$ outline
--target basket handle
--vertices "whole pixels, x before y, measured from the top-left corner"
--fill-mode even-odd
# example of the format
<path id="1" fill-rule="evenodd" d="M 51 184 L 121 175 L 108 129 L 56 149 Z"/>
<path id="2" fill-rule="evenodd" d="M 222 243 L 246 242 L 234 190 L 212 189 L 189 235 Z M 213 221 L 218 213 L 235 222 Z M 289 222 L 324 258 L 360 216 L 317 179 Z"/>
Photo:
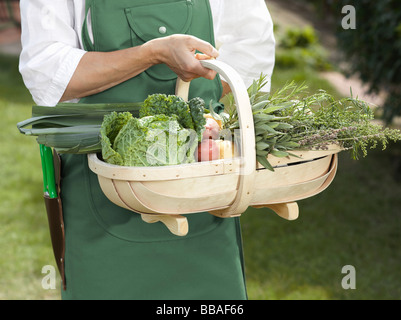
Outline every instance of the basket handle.
<path id="1" fill-rule="evenodd" d="M 252 199 L 253 191 L 254 175 L 256 171 L 256 157 L 254 127 L 252 111 L 247 89 L 242 79 L 236 71 L 228 65 L 220 61 L 214 60 L 201 60 L 201 64 L 205 67 L 216 71 L 226 79 L 233 93 L 237 108 L 240 128 L 240 139 L 241 161 L 237 194 L 235 199 L 229 208 L 220 210 L 210 211 L 211 214 L 221 217 L 231 217 L 241 215 L 249 206 Z M 161 222 L 167 226 L 172 233 L 181 236 L 185 236 L 188 232 L 188 222 L 186 217 L 179 215 L 170 216 L 168 215 L 156 215 L 142 214 L 142 219 L 147 223 Z M 186 82 L 179 78 L 177 80 L 175 94 L 188 101 L 190 82 Z"/>
<path id="2" fill-rule="evenodd" d="M 234 201 L 230 207 L 226 209 L 213 211 L 212 214 L 223 217 L 230 217 L 240 215 L 248 208 L 253 196 L 253 190 L 254 176 L 256 169 L 256 156 L 255 143 L 254 126 L 252 110 L 247 89 L 241 77 L 232 67 L 221 61 L 211 59 L 199 61 L 205 67 L 214 70 L 225 78 L 229 85 L 233 94 L 236 103 L 240 129 L 240 140 L 241 162 L 237 195 Z M 180 96 L 185 100 L 188 100 L 189 87 L 190 83 L 182 80 L 178 78 L 176 88 L 176 94 Z"/>

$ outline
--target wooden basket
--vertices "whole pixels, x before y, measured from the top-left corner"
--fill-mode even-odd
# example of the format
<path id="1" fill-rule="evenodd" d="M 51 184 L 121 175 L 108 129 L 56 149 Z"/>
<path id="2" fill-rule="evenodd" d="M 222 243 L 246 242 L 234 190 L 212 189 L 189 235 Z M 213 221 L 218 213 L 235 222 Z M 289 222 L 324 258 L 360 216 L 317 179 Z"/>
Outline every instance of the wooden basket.
<path id="1" fill-rule="evenodd" d="M 88 154 L 88 161 L 90 169 L 97 174 L 103 193 L 115 204 L 142 215 L 143 220 L 150 223 L 161 221 L 175 234 L 181 236 L 186 235 L 189 229 L 188 222 L 184 215 L 200 212 L 208 212 L 218 217 L 227 218 L 241 215 L 249 206 L 270 208 L 284 218 L 291 220 L 296 219 L 299 213 L 296 201 L 316 195 L 328 187 L 335 177 L 338 162 L 337 153 L 341 150 L 335 145 L 324 151 L 295 151 L 296 157 L 278 158 L 269 155 L 269 161 L 275 168 L 274 172 L 264 168 L 256 161 L 255 140 L 253 118 L 247 90 L 241 78 L 235 70 L 222 62 L 214 60 L 203 60 L 202 65 L 218 72 L 228 81 L 236 102 L 241 134 L 240 145 L 241 157 L 188 164 L 157 167 L 127 167 L 108 164 L 101 160 L 97 154 Z M 187 100 L 189 83 L 178 80 L 176 94 Z"/>

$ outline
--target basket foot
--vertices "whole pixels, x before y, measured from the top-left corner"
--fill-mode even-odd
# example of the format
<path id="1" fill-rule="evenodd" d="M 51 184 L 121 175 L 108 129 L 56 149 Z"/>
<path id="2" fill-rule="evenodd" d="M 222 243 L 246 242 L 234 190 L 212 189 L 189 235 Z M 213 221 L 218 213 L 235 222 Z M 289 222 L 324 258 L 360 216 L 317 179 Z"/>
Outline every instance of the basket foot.
<path id="1" fill-rule="evenodd" d="M 161 222 L 166 225 L 166 226 L 170 231 L 172 233 L 175 235 L 180 236 L 186 236 L 188 233 L 189 228 L 188 224 L 188 220 L 184 216 L 178 215 L 168 215 L 146 214 L 141 214 L 142 220 L 148 223 L 152 223 Z"/>
<path id="2" fill-rule="evenodd" d="M 295 220 L 299 217 L 299 208 L 297 203 L 295 202 L 290 202 L 292 203 L 275 204 L 256 206 L 252 206 L 255 208 L 268 208 L 272 210 L 278 215 L 283 218 L 290 221 Z"/>

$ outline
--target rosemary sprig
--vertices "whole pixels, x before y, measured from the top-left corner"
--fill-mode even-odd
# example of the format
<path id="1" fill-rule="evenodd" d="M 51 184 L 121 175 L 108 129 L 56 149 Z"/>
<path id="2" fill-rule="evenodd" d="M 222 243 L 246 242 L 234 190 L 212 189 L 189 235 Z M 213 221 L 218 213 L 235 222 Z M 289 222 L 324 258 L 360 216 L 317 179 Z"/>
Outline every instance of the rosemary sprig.
<path id="1" fill-rule="evenodd" d="M 262 75 L 249 87 L 248 92 L 251 104 L 255 127 L 255 135 L 257 160 L 267 169 L 274 170 L 266 158 L 269 154 L 279 157 L 285 157 L 291 155 L 292 150 L 326 149 L 329 144 L 336 144 L 345 150 L 350 151 L 354 159 L 358 159 L 360 155 L 366 156 L 369 148 L 374 149 L 381 143 L 383 151 L 391 140 L 396 142 L 401 140 L 401 131 L 383 127 L 372 122 L 374 118 L 373 113 L 368 103 L 352 96 L 338 100 L 324 90 L 319 90 L 313 94 L 306 94 L 307 86 L 303 84 L 298 85 L 293 81 L 288 83 L 272 94 L 263 92 L 263 87 L 267 84 L 266 76 Z M 238 117 L 233 97 L 229 96 L 226 101 L 226 110 L 227 114 L 224 126 L 233 130 L 238 129 Z"/>

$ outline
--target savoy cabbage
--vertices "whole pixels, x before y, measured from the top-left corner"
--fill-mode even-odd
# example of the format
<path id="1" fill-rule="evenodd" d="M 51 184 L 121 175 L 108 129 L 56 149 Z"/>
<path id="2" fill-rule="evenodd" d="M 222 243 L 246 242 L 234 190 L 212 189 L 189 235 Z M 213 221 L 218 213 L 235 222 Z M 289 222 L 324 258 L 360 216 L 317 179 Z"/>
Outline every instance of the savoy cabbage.
<path id="1" fill-rule="evenodd" d="M 159 166 L 190 163 L 195 162 L 194 152 L 197 146 L 197 133 L 193 130 L 183 128 L 177 119 L 177 115 L 168 116 L 164 114 L 160 114 L 138 118 L 133 117 L 131 113 L 127 112 L 119 113 L 113 112 L 105 117 L 101 129 L 101 139 L 103 160 L 111 164 L 127 166 Z"/>

